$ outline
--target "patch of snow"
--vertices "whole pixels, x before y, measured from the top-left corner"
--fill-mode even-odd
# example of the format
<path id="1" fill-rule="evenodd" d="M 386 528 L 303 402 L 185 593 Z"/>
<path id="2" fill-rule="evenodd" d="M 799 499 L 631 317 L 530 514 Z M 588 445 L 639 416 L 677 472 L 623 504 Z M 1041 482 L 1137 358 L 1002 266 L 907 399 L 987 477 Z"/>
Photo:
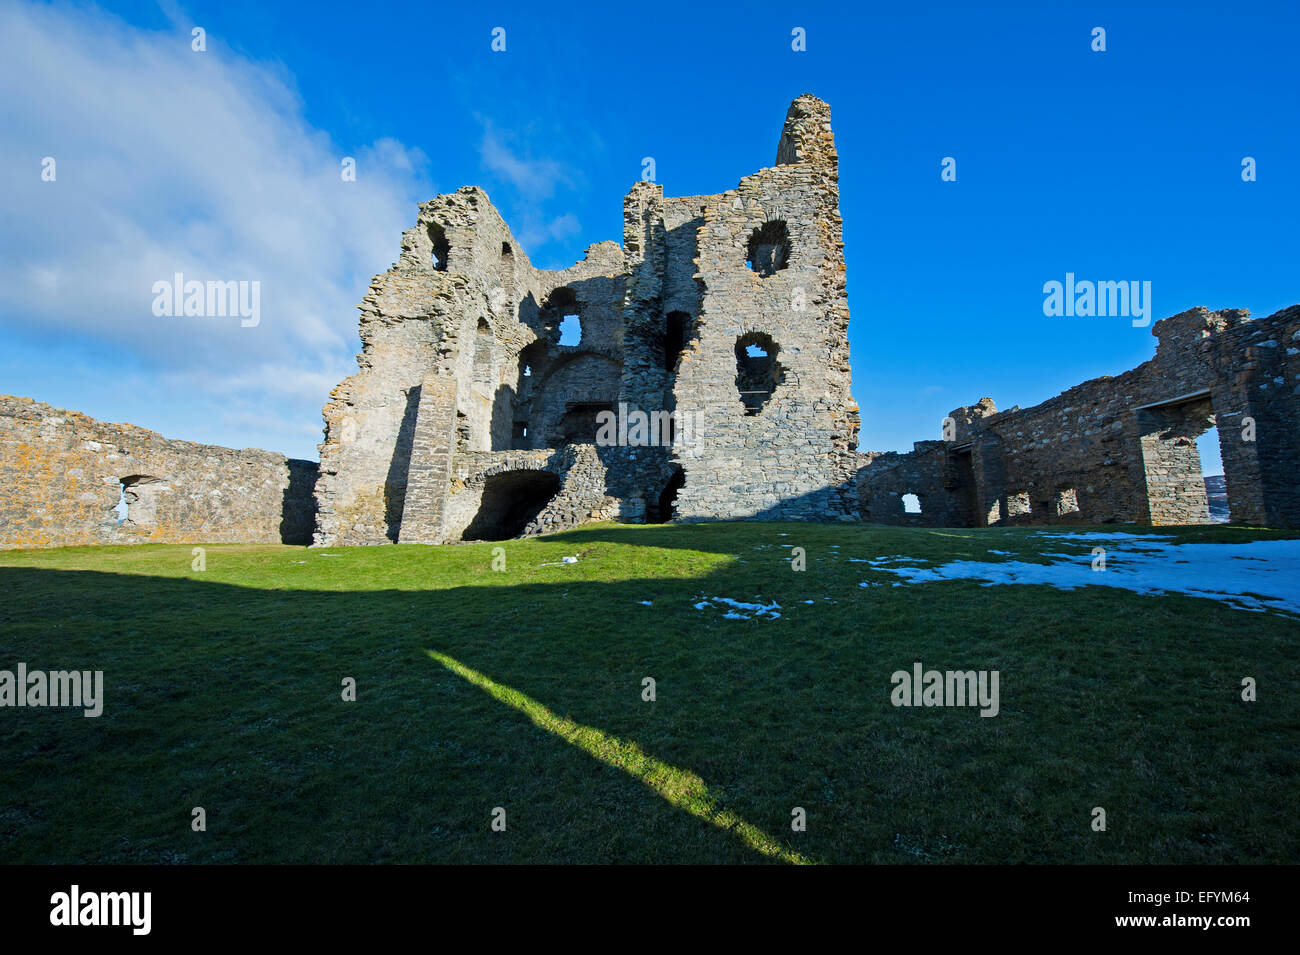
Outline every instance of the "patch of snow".
<path id="1" fill-rule="evenodd" d="M 700 610 L 706 609 L 711 603 L 731 608 L 728 612 L 723 614 L 724 619 L 752 619 L 756 617 L 766 617 L 773 619 L 781 618 L 780 605 L 773 601 L 769 604 L 755 603 L 746 603 L 725 597 L 706 597 L 694 605 L 695 609 Z"/>
<path id="2" fill-rule="evenodd" d="M 1111 586 L 1145 594 L 1175 593 L 1217 600 L 1244 611 L 1274 611 L 1300 617 L 1300 540 L 1257 541 L 1245 544 L 1172 543 L 1169 537 L 1117 534 L 1038 535 L 1091 542 L 1103 538 L 1115 544 L 1108 552 L 1105 571 L 1093 571 L 1090 554 L 1043 554 L 1058 561 L 1053 563 L 956 561 L 926 568 L 914 560 L 910 566 L 880 566 L 895 559 L 881 558 L 873 562 L 877 569 L 903 578 L 893 586 L 956 579 L 982 581 L 984 586 L 1007 584 L 1043 584 L 1067 591 L 1086 586 Z"/>
<path id="3" fill-rule="evenodd" d="M 1035 536 L 1042 539 L 1055 539 L 1083 544 L 1098 542 L 1141 543 L 1156 546 L 1170 542 L 1173 538 L 1158 534 L 1135 534 L 1124 532 L 1099 532 L 1069 533 L 1038 532 Z"/>

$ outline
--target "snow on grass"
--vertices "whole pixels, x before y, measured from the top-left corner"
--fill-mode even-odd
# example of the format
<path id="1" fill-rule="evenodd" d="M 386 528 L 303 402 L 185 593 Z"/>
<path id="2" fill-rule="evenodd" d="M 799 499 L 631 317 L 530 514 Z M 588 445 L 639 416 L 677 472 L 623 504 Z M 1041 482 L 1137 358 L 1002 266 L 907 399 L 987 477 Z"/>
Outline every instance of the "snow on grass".
<path id="1" fill-rule="evenodd" d="M 713 605 L 732 608 L 722 615 L 724 619 L 743 620 L 753 619 L 757 617 L 766 617 L 770 619 L 776 619 L 781 617 L 779 604 L 773 601 L 769 604 L 740 602 L 728 597 L 705 597 L 694 605 L 696 610 L 703 610 Z"/>
<path id="2" fill-rule="evenodd" d="M 1104 543 L 1109 542 L 1158 546 L 1162 543 L 1171 542 L 1173 538 L 1158 534 L 1137 534 L 1125 532 L 1053 532 L 1039 531 L 1035 536 L 1040 539 L 1053 539 L 1088 544 L 1099 542 Z"/>
<path id="3" fill-rule="evenodd" d="M 1007 584 L 1046 584 L 1066 591 L 1089 585 L 1117 587 L 1145 594 L 1175 593 L 1218 600 L 1240 610 L 1275 611 L 1300 617 L 1300 540 L 1257 541 L 1244 544 L 1173 543 L 1170 538 L 1153 535 L 1114 533 L 1084 534 L 1039 533 L 1037 537 L 1087 545 L 1102 541 L 1108 543 L 1104 570 L 1094 570 L 1092 554 L 1086 550 L 1079 554 L 1046 553 L 1041 556 L 1056 559 L 1051 564 L 1020 561 L 987 562 L 964 560 L 928 567 L 911 558 L 887 557 L 870 559 L 873 568 L 903 578 L 896 586 L 956 579 L 982 581 L 984 586 Z"/>

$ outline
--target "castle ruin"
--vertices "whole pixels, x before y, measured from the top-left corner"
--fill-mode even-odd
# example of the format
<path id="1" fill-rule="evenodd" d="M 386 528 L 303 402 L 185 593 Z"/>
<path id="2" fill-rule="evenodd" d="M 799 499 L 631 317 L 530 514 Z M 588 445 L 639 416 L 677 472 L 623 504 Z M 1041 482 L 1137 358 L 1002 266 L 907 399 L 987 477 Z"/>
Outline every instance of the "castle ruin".
<path id="1" fill-rule="evenodd" d="M 492 539 L 568 527 L 595 519 L 646 521 L 736 518 L 853 519 L 858 413 L 850 393 L 848 318 L 835 151 L 827 104 L 805 95 L 790 106 L 775 162 L 719 196 L 666 197 L 655 182 L 638 182 L 625 198 L 623 246 L 605 241 L 589 248 L 583 261 L 561 272 L 536 269 L 484 192 L 472 186 L 421 205 L 416 226 L 404 235 L 399 263 L 374 280 L 362 308 L 360 371 L 337 387 L 325 411 L 317 542 L 341 544 Z M 638 412 L 696 423 L 689 438 L 666 446 L 597 441 L 601 412 L 628 417 Z M 577 344 L 560 343 L 566 318 L 581 325 Z"/>
<path id="2" fill-rule="evenodd" d="M 1300 527 L 1300 305 L 1254 321 L 1245 310 L 1194 309 L 1155 323 L 1156 356 L 1129 373 L 1087 381 L 1036 407 L 997 412 L 991 399 L 951 412 L 937 440 L 919 442 L 907 453 L 858 452 L 859 413 L 850 391 L 847 292 L 838 191 L 838 162 L 827 103 L 805 94 L 789 107 L 774 162 L 723 194 L 669 198 L 655 182 L 637 182 L 624 200 L 624 241 L 593 244 L 579 263 L 559 271 L 536 269 L 482 188 L 467 187 L 422 204 L 392 269 L 374 278 L 361 307 L 359 370 L 336 387 L 325 406 L 320 466 L 271 454 L 171 442 L 130 425 L 109 425 L 20 398 L 0 398 L 0 479 L 26 492 L 0 506 L 0 547 L 131 541 L 277 541 L 340 545 L 507 539 L 608 519 L 633 523 L 735 519 L 849 521 L 930 526 L 981 526 L 1026 523 L 1197 523 L 1209 520 L 1196 437 L 1217 424 L 1233 523 Z M 920 511 L 904 509 L 904 495 L 915 495 Z M 124 498 L 133 517 L 112 517 Z"/>

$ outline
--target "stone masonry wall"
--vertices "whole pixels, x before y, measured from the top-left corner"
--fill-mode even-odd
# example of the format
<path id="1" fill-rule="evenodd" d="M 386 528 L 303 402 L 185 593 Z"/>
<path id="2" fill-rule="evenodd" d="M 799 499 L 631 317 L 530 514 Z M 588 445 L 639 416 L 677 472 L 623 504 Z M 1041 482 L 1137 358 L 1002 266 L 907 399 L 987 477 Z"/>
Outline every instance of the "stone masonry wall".
<path id="1" fill-rule="evenodd" d="M 838 197 L 838 165 L 827 104 L 804 95 L 791 105 L 778 148 L 778 164 L 742 180 L 738 188 L 719 195 L 681 200 L 672 217 L 646 189 L 642 193 L 648 225 L 635 230 L 658 251 L 645 261 L 666 266 L 659 285 L 668 290 L 674 249 L 665 243 L 674 223 L 699 208 L 694 277 L 699 293 L 698 310 L 671 384 L 671 406 L 694 421 L 694 441 L 674 449 L 674 458 L 685 470 L 685 485 L 676 502 L 679 517 L 689 520 L 747 517 L 775 519 L 849 519 L 856 508 L 849 492 L 858 430 L 858 410 L 851 396 L 847 338 L 848 316 Z M 742 394 L 774 374 L 775 387 L 753 414 L 760 396 Z M 690 295 L 680 293 L 660 310 L 692 303 Z M 768 354 L 753 364 L 746 358 L 750 345 Z M 653 289 L 654 283 L 643 274 L 639 284 Z"/>
<path id="2" fill-rule="evenodd" d="M 0 499 L 0 548 L 42 547 L 87 544 L 264 542 L 309 543 L 315 518 L 312 491 L 317 464 L 255 449 L 240 450 L 168 440 L 153 432 L 128 424 L 112 424 L 20 397 L 0 396 L 0 480 L 6 491 Z M 127 518 L 120 522 L 117 511 L 125 483 Z"/>
<path id="3" fill-rule="evenodd" d="M 409 485 L 423 495 L 442 496 L 427 469 L 419 482 L 411 483 L 412 466 L 433 453 L 418 446 L 423 436 L 453 435 L 452 456 L 539 447 L 568 427 L 579 427 L 589 405 L 608 401 L 616 394 L 621 365 L 622 252 L 612 241 L 591 246 L 582 262 L 560 272 L 535 269 L 482 189 L 468 187 L 420 205 L 416 225 L 403 236 L 401 257 L 388 272 L 375 277 L 361 307 L 359 371 L 336 388 L 324 410 L 326 437 L 321 447 L 317 544 L 377 544 L 400 540 Z M 405 539 L 439 543 L 448 536 L 437 522 L 438 505 L 412 501 L 419 528 L 409 528 Z M 559 346 L 561 322 L 570 313 L 582 318 L 580 344 Z M 420 396 L 434 381 L 455 400 L 423 403 Z"/>
<path id="4" fill-rule="evenodd" d="M 803 95 L 790 108 L 778 147 L 778 165 L 742 180 L 738 189 L 716 196 L 667 198 L 656 183 L 636 183 L 625 201 L 624 246 L 600 242 L 569 270 L 535 270 L 484 192 L 471 186 L 422 204 L 397 264 L 375 279 L 361 307 L 359 371 L 336 388 L 326 408 L 316 540 L 320 545 L 447 541 L 513 526 L 535 496 L 554 496 L 528 527 L 553 527 L 610 514 L 633 521 L 662 514 L 674 504 L 661 499 L 677 468 L 686 478 L 673 512 L 679 517 L 851 518 L 858 415 L 849 392 L 846 293 L 834 143 L 825 102 Z M 687 414 L 693 426 L 669 448 L 595 447 L 597 415 L 618 410 Z M 774 392 L 757 414 L 746 413 L 754 390 L 774 377 L 767 365 L 737 349 L 767 342 L 781 370 Z M 513 452 L 536 452 L 561 481 L 558 487 Z M 582 322 L 579 342 L 559 344 L 567 315 Z"/>
<path id="5" fill-rule="evenodd" d="M 1278 526 L 1300 526 L 1300 306 L 1293 306 L 1261 320 L 1251 320 L 1247 311 L 1194 309 L 1156 323 L 1152 330 L 1159 341 L 1155 358 L 1126 373 L 1087 381 L 1037 406 L 997 413 L 990 400 L 951 413 L 959 425 L 952 441 L 920 443 L 912 454 L 864 456 L 857 482 L 860 506 L 870 520 L 891 523 L 956 523 L 951 495 L 969 486 L 972 506 L 968 524 L 1092 522 L 1197 523 L 1209 520 L 1196 438 L 1217 423 L 1232 522 Z M 922 499 L 922 516 L 906 515 L 887 501 L 901 493 L 917 493 Z M 940 502 L 930 517 L 925 501 Z M 961 455 L 970 455 L 968 472 Z"/>

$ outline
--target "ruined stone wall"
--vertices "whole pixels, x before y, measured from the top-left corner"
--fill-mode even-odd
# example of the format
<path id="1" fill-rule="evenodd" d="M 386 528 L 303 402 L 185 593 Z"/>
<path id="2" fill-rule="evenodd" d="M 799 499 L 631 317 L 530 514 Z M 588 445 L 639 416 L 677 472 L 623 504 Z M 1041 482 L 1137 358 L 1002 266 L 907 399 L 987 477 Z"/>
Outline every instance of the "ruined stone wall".
<path id="1" fill-rule="evenodd" d="M 398 541 L 401 536 L 413 461 L 429 460 L 440 453 L 418 442 L 436 440 L 451 429 L 454 455 L 534 446 L 562 427 L 569 405 L 607 399 L 617 385 L 621 357 L 619 326 L 622 297 L 622 253 L 613 242 L 594 245 L 582 262 L 560 272 L 535 269 L 482 189 L 471 186 L 420 205 L 416 225 L 403 236 L 401 257 L 388 272 L 375 277 L 361 308 L 359 371 L 336 388 L 324 410 L 326 437 L 321 447 L 318 544 L 372 544 Z M 439 543 L 445 536 L 431 513 L 441 514 L 441 503 L 416 505 L 417 517 L 404 539 Z M 579 346 L 559 346 L 561 318 L 572 311 L 582 316 L 583 337 Z M 437 377 L 455 393 L 452 401 L 420 402 L 426 382 Z M 425 471 L 420 493 L 438 496 Z M 587 361 L 552 381 L 554 373 L 579 360 Z M 561 287 L 570 294 L 557 303 L 551 297 Z"/>
<path id="2" fill-rule="evenodd" d="M 1300 493 L 1295 476 L 1300 469 L 1300 307 L 1292 307 L 1260 320 L 1251 320 L 1247 311 L 1195 309 L 1158 322 L 1152 329 L 1159 341 L 1155 358 L 1124 374 L 1087 381 L 1037 406 L 997 413 L 990 401 L 952 412 L 958 428 L 951 441 L 925 443 L 908 455 L 881 455 L 865 461 L 857 481 L 860 505 L 869 520 L 890 523 L 957 523 L 951 496 L 971 487 L 971 525 L 1070 522 L 1202 523 L 1209 519 L 1196 438 L 1217 423 L 1232 522 L 1300 527 Z M 900 517 L 890 498 L 903 493 L 918 493 L 924 518 Z M 928 516 L 925 501 L 940 502 Z M 967 480 L 963 455 L 971 457 Z"/>
<path id="3" fill-rule="evenodd" d="M 906 454 L 857 454 L 859 414 L 850 392 L 847 292 L 838 193 L 838 162 L 827 104 L 806 94 L 790 105 L 774 164 L 718 195 L 668 197 L 656 182 L 636 182 L 624 200 L 623 243 L 598 242 L 570 269 L 535 269 L 484 191 L 471 186 L 422 204 L 393 269 L 375 278 L 362 305 L 359 372 L 338 386 L 326 407 L 316 540 L 321 544 L 438 543 L 502 532 L 533 533 L 612 515 L 620 519 L 858 519 L 929 526 L 1086 521 L 1185 522 L 1206 518 L 1195 439 L 1211 422 L 1219 423 L 1233 521 L 1297 524 L 1297 309 L 1253 323 L 1244 312 L 1195 310 L 1156 324 L 1157 356 L 1131 372 L 1083 383 L 1040 405 L 998 413 L 990 399 L 953 412 L 953 431 Z M 677 415 L 672 447 L 593 447 L 603 412 Z M 560 345 L 567 315 L 581 320 L 581 340 Z M 918 495 L 920 513 L 904 511 L 904 494 Z M 1229 440 L 1251 422 L 1251 440 Z"/>
<path id="4" fill-rule="evenodd" d="M 734 518 L 827 519 L 852 515 L 850 485 L 858 427 L 857 409 L 850 392 L 847 333 L 848 317 L 839 209 L 837 160 L 827 104 L 808 95 L 792 103 L 778 148 L 778 165 L 743 179 L 737 189 L 675 207 L 675 217 L 653 220 L 665 237 L 699 205 L 695 280 L 699 290 L 699 307 L 671 384 L 673 408 L 695 419 L 695 442 L 674 449 L 674 458 L 685 470 L 686 483 L 678 498 L 677 514 L 684 519 Z M 691 303 L 690 290 L 676 286 L 674 305 Z M 746 359 L 752 347 L 768 355 L 757 364 Z M 662 257 L 671 262 L 672 250 L 666 246 Z"/>
<path id="5" fill-rule="evenodd" d="M 975 507 L 975 485 L 969 452 L 953 453 L 944 441 L 917 442 L 913 452 L 902 454 L 892 452 L 861 456 L 870 459 L 870 467 L 863 466 L 857 476 L 856 485 L 861 519 L 874 523 L 932 527 L 968 526 L 974 523 Z M 909 513 L 904 510 L 904 495 L 917 495 L 920 513 Z"/>
<path id="6" fill-rule="evenodd" d="M 535 526 L 560 526 L 606 513 L 637 521 L 673 510 L 664 488 L 684 468 L 686 488 L 676 502 L 676 515 L 691 518 L 750 516 L 806 518 L 849 516 L 858 413 L 849 394 L 847 313 L 837 188 L 837 163 L 826 104 L 807 95 L 792 104 L 778 148 L 781 165 L 745 179 L 738 189 L 718 196 L 666 198 L 658 184 L 637 183 L 626 198 L 624 244 L 598 243 L 580 263 L 561 271 L 535 270 L 482 190 L 470 187 L 421 205 L 416 226 L 405 234 L 400 262 L 375 279 L 362 307 L 359 371 L 337 388 L 325 410 L 318 543 L 443 542 L 482 532 L 474 521 L 515 524 L 518 514 L 497 514 L 509 488 L 528 501 L 553 485 L 508 451 L 543 453 L 561 482 Z M 698 440 L 672 448 L 593 448 L 602 411 L 689 413 Z M 736 347 L 756 338 L 771 343 L 780 381 Z M 756 416 L 748 414 L 744 388 L 762 388 L 772 378 L 777 388 Z M 582 324 L 579 342 L 560 345 L 563 320 L 575 314 Z M 782 239 L 754 240 L 752 232 L 779 223 Z M 560 464 L 576 454 L 591 467 Z"/>
<path id="7" fill-rule="evenodd" d="M 20 397 L 0 396 L 0 483 L 6 490 L 0 498 L 0 548 L 41 547 L 86 544 L 266 542 L 309 543 L 315 518 L 312 491 L 316 478 L 316 464 L 257 449 L 238 450 L 166 439 L 151 431 L 128 424 L 112 424 Z M 127 517 L 120 522 L 118 510 L 125 486 Z"/>
<path id="8" fill-rule="evenodd" d="M 644 515 L 630 512 L 626 504 L 609 493 L 608 467 L 593 445 L 575 445 L 560 449 L 470 453 L 456 459 L 444 530 L 445 539 L 502 539 L 517 536 L 528 536 L 572 528 L 591 521 L 638 518 Z M 542 506 L 521 516 L 513 534 L 495 534 L 492 527 L 506 514 L 493 512 L 494 502 L 484 502 L 497 479 L 510 479 L 499 493 L 494 509 L 505 511 L 512 505 L 524 505 L 535 484 L 542 484 L 535 500 Z M 547 473 L 555 478 L 553 487 L 521 478 L 534 478 Z M 627 453 L 619 449 L 611 449 L 615 456 Z"/>

